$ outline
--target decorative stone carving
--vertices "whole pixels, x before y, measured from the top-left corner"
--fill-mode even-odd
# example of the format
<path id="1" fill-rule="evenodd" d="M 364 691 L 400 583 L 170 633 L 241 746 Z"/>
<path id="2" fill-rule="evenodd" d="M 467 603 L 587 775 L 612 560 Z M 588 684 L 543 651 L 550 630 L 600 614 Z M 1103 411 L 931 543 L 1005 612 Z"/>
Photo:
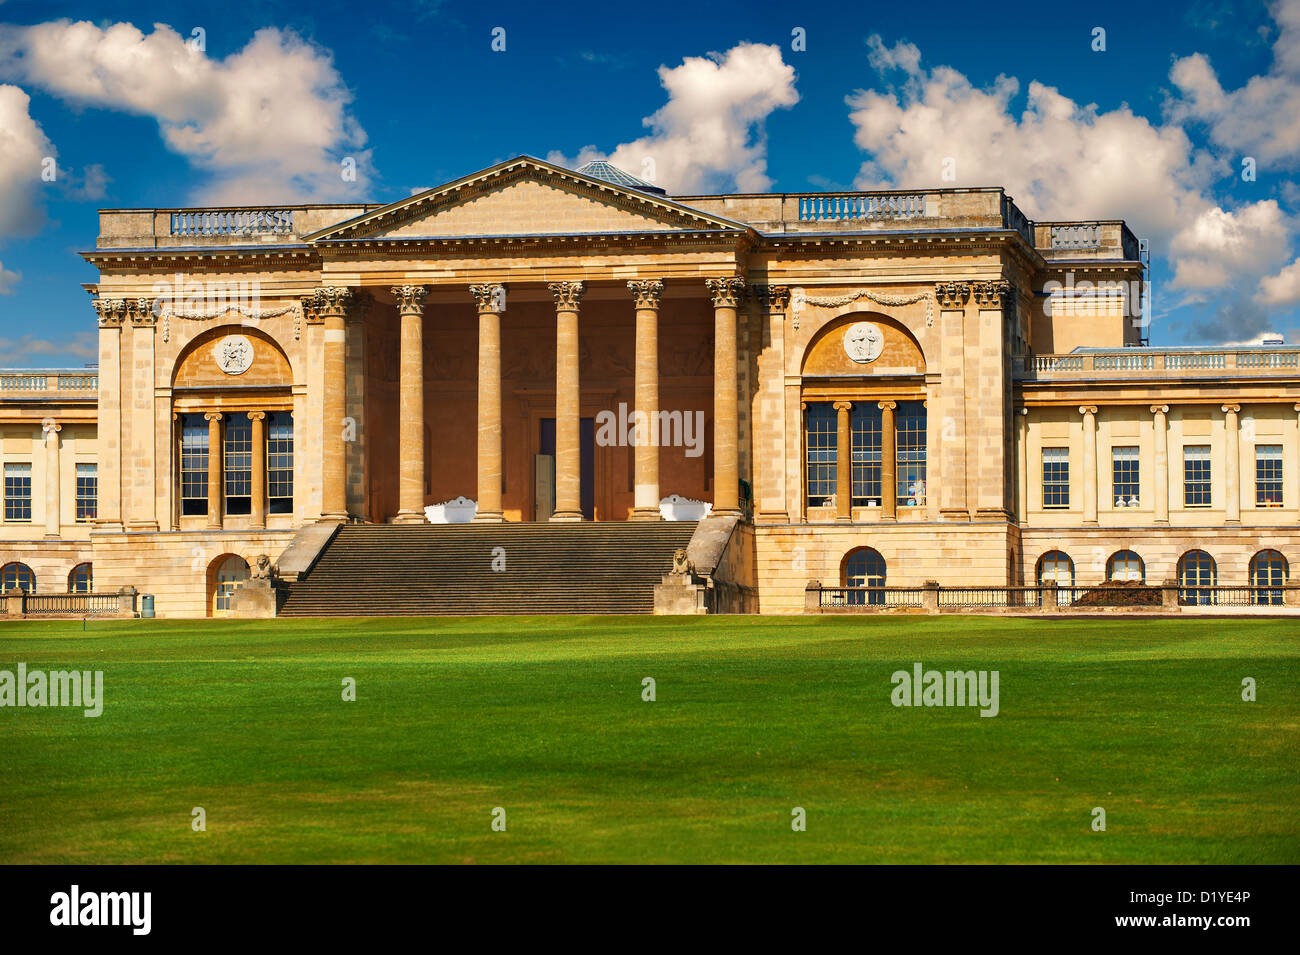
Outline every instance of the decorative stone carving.
<path id="1" fill-rule="evenodd" d="M 712 304 L 715 308 L 722 307 L 739 307 L 743 300 L 746 286 L 744 279 L 737 277 L 726 277 L 714 279 L 706 279 L 705 283 L 711 294 Z"/>
<path id="2" fill-rule="evenodd" d="M 863 364 L 876 360 L 883 351 L 884 335 L 879 327 L 869 322 L 859 322 L 847 327 L 843 337 L 843 348 L 848 357 L 856 363 Z"/>
<path id="3" fill-rule="evenodd" d="M 392 287 L 391 291 L 397 301 L 398 310 L 400 314 L 408 314 L 423 315 L 424 302 L 427 292 L 427 287 L 422 285 Z"/>
<path id="4" fill-rule="evenodd" d="M 127 311 L 130 323 L 135 326 L 152 326 L 156 324 L 157 318 L 152 301 L 146 297 L 126 301 Z"/>
<path id="5" fill-rule="evenodd" d="M 627 286 L 633 293 L 635 309 L 655 309 L 659 307 L 664 287 L 663 281 L 658 279 L 628 281 Z"/>
<path id="6" fill-rule="evenodd" d="M 478 506 L 477 502 L 462 496 L 439 504 L 426 506 L 424 512 L 427 521 L 432 524 L 455 524 L 472 522 L 477 514 Z"/>
<path id="7" fill-rule="evenodd" d="M 955 310 L 963 308 L 970 295 L 970 284 L 965 282 L 941 282 L 935 284 L 935 295 L 941 309 L 950 310 Z"/>
<path id="8" fill-rule="evenodd" d="M 671 574 L 679 576 L 691 575 L 695 573 L 695 565 L 688 557 L 688 551 L 684 548 L 677 548 L 674 552 Z"/>
<path id="9" fill-rule="evenodd" d="M 214 357 L 219 368 L 226 374 L 232 376 L 242 375 L 252 366 L 254 355 L 252 344 L 244 335 L 227 335 L 216 343 L 214 350 Z"/>
<path id="10" fill-rule="evenodd" d="M 470 291 L 474 298 L 479 312 L 503 312 L 506 307 L 506 285 L 498 283 L 491 284 L 478 284 L 469 286 Z"/>
<path id="11" fill-rule="evenodd" d="M 343 316 L 356 303 L 357 297 L 353 289 L 346 287 L 323 287 L 315 291 L 313 298 L 314 309 L 323 316 Z"/>
<path id="12" fill-rule="evenodd" d="M 120 327 L 125 319 L 127 307 L 126 300 L 96 299 L 92 301 L 92 305 L 97 315 L 99 327 Z"/>
<path id="13" fill-rule="evenodd" d="M 255 557 L 251 574 L 252 579 L 266 579 L 271 577 L 274 569 L 270 557 L 266 554 L 260 554 Z"/>
<path id="14" fill-rule="evenodd" d="M 774 313 L 783 313 L 787 311 L 790 303 L 791 290 L 788 286 L 754 285 L 753 293 L 767 311 Z"/>
<path id="15" fill-rule="evenodd" d="M 666 521 L 698 521 L 708 517 L 713 507 L 712 503 L 688 499 L 676 494 L 661 499 L 659 506 L 661 517 Z"/>
<path id="16" fill-rule="evenodd" d="M 572 311 L 578 310 L 580 301 L 585 291 L 585 283 L 580 281 L 549 283 L 548 288 L 553 295 L 557 309 Z"/>
<path id="17" fill-rule="evenodd" d="M 1011 284 L 1003 279 L 995 281 L 983 281 L 971 283 L 975 301 L 979 308 L 986 309 L 1002 308 L 1005 297 L 1011 293 Z"/>

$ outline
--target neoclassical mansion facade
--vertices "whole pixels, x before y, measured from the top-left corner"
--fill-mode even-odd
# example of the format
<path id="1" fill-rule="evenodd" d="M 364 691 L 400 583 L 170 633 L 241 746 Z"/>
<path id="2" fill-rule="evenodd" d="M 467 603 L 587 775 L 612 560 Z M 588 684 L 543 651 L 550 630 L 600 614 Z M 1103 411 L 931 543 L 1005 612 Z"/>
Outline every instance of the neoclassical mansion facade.
<path id="1" fill-rule="evenodd" d="M 760 613 L 801 612 L 809 579 L 831 584 L 985 586 L 1127 580 L 1281 584 L 1300 553 L 1300 350 L 1280 344 L 1243 348 L 1151 348 L 1140 315 L 1147 267 L 1138 241 L 1122 221 L 1030 222 L 998 187 L 861 193 L 673 196 L 600 162 L 575 171 L 524 156 L 393 203 L 237 209 L 103 209 L 97 246 L 84 254 L 100 275 L 88 288 L 100 338 L 97 369 L 0 372 L 5 498 L 0 540 L 3 586 L 47 592 L 133 588 L 156 597 L 159 616 L 223 613 L 231 587 L 263 553 L 274 561 L 322 524 L 424 522 L 436 505 L 469 508 L 475 522 L 662 521 L 668 501 L 707 502 L 713 515 L 738 517 L 748 585 Z"/>

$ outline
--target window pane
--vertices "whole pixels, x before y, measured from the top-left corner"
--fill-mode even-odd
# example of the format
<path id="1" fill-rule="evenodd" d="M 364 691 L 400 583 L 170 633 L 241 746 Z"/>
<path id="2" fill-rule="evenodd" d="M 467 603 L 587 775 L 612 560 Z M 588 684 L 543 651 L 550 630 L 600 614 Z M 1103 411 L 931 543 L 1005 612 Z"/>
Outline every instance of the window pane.
<path id="1" fill-rule="evenodd" d="M 182 415 L 181 424 L 181 485 L 182 515 L 203 515 L 207 513 L 208 456 L 209 428 L 208 423 L 202 415 Z"/>
<path id="2" fill-rule="evenodd" d="M 97 517 L 97 465 L 92 463 L 76 463 L 76 487 L 75 494 L 76 518 L 77 522 L 92 521 Z"/>
<path id="3" fill-rule="evenodd" d="M 881 440 L 882 414 L 878 402 L 855 402 L 851 411 L 853 504 L 864 506 L 871 502 L 881 504 Z"/>
<path id="4" fill-rule="evenodd" d="M 1064 508 L 1069 506 L 1069 461 L 1067 448 L 1042 448 L 1042 468 L 1043 508 Z"/>
<path id="5" fill-rule="evenodd" d="M 1281 507 L 1283 503 L 1283 466 L 1281 445 L 1256 445 L 1256 505 L 1264 507 Z"/>
<path id="6" fill-rule="evenodd" d="M 807 503 L 811 508 L 829 504 L 835 491 L 837 455 L 837 413 L 830 403 L 815 403 L 808 406 L 806 413 L 806 441 Z"/>
<path id="7" fill-rule="evenodd" d="M 224 440 L 223 472 L 227 514 L 247 514 L 251 512 L 252 478 L 252 436 L 251 421 L 246 413 L 227 415 Z"/>
<path id="8" fill-rule="evenodd" d="M 6 463 L 4 469 L 5 521 L 31 521 L 31 463 Z"/>
<path id="9" fill-rule="evenodd" d="M 927 426 L 926 407 L 920 402 L 900 402 L 896 418 L 896 496 L 898 505 L 921 505 L 925 504 L 926 481 Z"/>
<path id="10" fill-rule="evenodd" d="M 1184 447 L 1184 506 L 1210 506 L 1212 497 L 1211 490 L 1211 473 L 1210 450 L 1208 444 Z"/>
<path id="11" fill-rule="evenodd" d="M 268 509 L 270 513 L 293 513 L 293 461 L 294 447 L 292 414 L 288 412 L 275 412 L 267 416 L 267 481 Z"/>
<path id="12" fill-rule="evenodd" d="M 1115 507 L 1137 506 L 1140 498 L 1140 468 L 1139 449 L 1135 447 L 1116 447 L 1112 449 L 1113 459 L 1113 498 Z"/>

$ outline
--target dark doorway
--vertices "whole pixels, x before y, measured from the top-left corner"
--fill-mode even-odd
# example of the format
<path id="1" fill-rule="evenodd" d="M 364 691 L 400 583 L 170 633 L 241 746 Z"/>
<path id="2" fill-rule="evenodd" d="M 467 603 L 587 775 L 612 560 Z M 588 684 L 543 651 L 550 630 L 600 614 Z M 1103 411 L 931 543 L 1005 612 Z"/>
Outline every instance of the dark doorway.
<path id="1" fill-rule="evenodd" d="M 555 418 L 540 418 L 539 447 L 535 471 L 538 484 L 536 488 L 536 520 L 546 520 L 553 509 L 555 497 Z M 594 520 L 594 463 L 595 433 L 594 418 L 581 418 L 579 434 L 580 454 L 580 507 L 584 520 Z M 549 487 L 540 486 L 549 481 Z M 543 515 L 543 510 L 548 508 L 547 514 Z"/>

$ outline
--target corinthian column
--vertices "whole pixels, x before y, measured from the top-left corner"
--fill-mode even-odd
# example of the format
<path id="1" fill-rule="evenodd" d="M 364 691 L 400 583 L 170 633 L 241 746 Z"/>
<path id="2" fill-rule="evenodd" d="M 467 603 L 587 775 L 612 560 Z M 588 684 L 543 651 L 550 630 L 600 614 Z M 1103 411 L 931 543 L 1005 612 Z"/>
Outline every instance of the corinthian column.
<path id="1" fill-rule="evenodd" d="M 1240 524 L 1241 495 L 1240 488 L 1240 436 L 1238 416 L 1240 409 L 1239 404 L 1223 404 L 1222 409 L 1225 413 L 1226 452 L 1225 487 L 1225 522 L 1232 524 Z"/>
<path id="2" fill-rule="evenodd" d="M 1154 417 L 1154 523 L 1159 524 L 1169 524 L 1169 489 L 1168 484 L 1169 472 L 1167 414 L 1169 410 L 1169 405 L 1154 405 L 1149 407 Z"/>
<path id="3" fill-rule="evenodd" d="M 634 452 L 634 501 L 633 520 L 660 520 L 659 457 L 659 428 L 658 312 L 664 285 L 660 279 L 628 281 L 628 287 L 633 292 L 635 304 L 635 342 L 634 421 L 642 422 Z"/>
<path id="4" fill-rule="evenodd" d="M 346 408 L 346 337 L 345 318 L 354 298 L 352 289 L 343 287 L 326 287 L 317 290 L 315 297 L 317 311 L 323 321 L 322 467 L 322 521 L 342 521 L 347 519 L 346 474 Z"/>
<path id="5" fill-rule="evenodd" d="M 51 420 L 46 422 L 43 426 L 46 451 L 45 478 L 45 538 L 59 538 L 61 528 L 61 513 L 59 433 L 61 429 L 60 425 Z"/>
<path id="6" fill-rule="evenodd" d="M 501 377 L 500 350 L 500 317 L 506 306 L 506 290 L 503 284 L 470 285 L 470 292 L 475 298 L 479 321 L 478 350 L 478 382 L 477 503 L 476 521 L 499 522 L 503 520 L 501 483 L 502 479 Z"/>
<path id="7" fill-rule="evenodd" d="M 583 282 L 561 282 L 548 285 L 556 304 L 556 333 L 557 339 L 555 448 L 556 456 L 556 509 L 551 517 L 551 521 L 570 522 L 582 520 L 580 472 L 580 439 L 579 303 L 584 291 Z"/>
<path id="8" fill-rule="evenodd" d="M 424 445 L 424 430 L 423 355 L 422 332 L 424 299 L 427 291 L 425 286 L 399 286 L 391 290 L 396 299 L 400 318 L 399 405 L 399 508 L 394 523 L 423 523 L 425 476 Z"/>
<path id="9" fill-rule="evenodd" d="M 712 514 L 716 516 L 739 516 L 739 481 L 737 347 L 737 311 L 745 292 L 745 281 L 737 276 L 705 280 L 710 291 L 715 314 L 714 353 L 714 503 Z"/>

